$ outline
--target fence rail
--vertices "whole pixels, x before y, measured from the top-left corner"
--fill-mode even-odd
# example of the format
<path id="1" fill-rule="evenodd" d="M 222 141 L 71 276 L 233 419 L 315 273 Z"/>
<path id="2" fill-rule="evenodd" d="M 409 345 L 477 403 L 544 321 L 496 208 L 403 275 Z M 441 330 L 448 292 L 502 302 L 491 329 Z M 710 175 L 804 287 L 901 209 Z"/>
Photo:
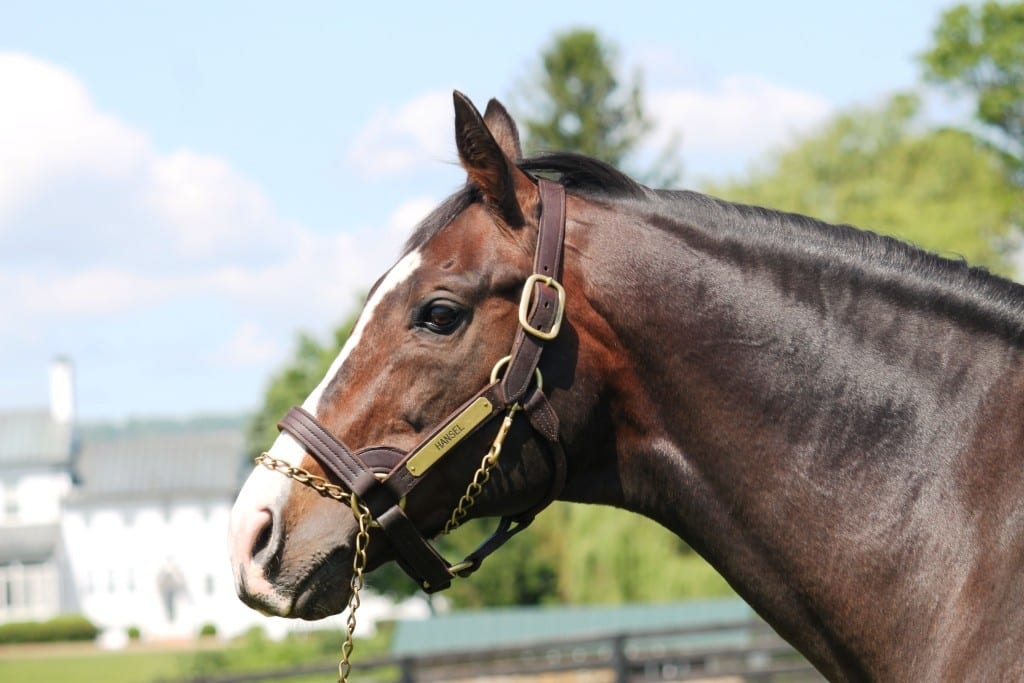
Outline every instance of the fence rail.
<path id="1" fill-rule="evenodd" d="M 599 636 L 565 638 L 516 646 L 397 657 L 356 658 L 353 669 L 362 683 L 479 683 L 483 681 L 524 683 L 528 681 L 586 681 L 596 683 L 636 683 L 660 681 L 738 680 L 768 683 L 801 683 L 824 680 L 810 665 L 761 620 L 753 619 L 679 628 L 609 633 Z M 336 674 L 336 665 L 321 664 L 266 671 L 199 677 L 175 683 L 260 683 L 321 674 L 332 676 Z"/>

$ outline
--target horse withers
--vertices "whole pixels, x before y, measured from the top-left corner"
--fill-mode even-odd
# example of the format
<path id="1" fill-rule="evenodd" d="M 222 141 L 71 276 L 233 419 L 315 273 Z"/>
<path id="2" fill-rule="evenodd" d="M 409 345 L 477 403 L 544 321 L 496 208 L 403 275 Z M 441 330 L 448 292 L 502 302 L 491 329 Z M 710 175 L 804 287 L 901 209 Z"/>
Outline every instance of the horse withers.
<path id="1" fill-rule="evenodd" d="M 872 233 L 687 192 L 648 189 L 599 161 L 566 152 L 523 159 L 515 123 L 493 99 L 482 116 L 462 94 L 454 94 L 456 144 L 468 181 L 417 227 L 396 264 L 376 283 L 349 338 L 318 388 L 282 421 L 282 432 L 245 483 L 231 515 L 231 559 L 241 600 L 268 614 L 314 620 L 343 610 L 365 571 L 395 559 L 427 591 L 445 587 L 453 575 L 467 574 L 552 499 L 614 505 L 641 513 L 671 529 L 705 557 L 769 623 L 833 681 L 1024 680 L 1024 289 L 1011 282 Z M 496 535 L 463 562 L 452 565 L 435 553 L 428 540 L 466 517 L 501 517 Z"/>

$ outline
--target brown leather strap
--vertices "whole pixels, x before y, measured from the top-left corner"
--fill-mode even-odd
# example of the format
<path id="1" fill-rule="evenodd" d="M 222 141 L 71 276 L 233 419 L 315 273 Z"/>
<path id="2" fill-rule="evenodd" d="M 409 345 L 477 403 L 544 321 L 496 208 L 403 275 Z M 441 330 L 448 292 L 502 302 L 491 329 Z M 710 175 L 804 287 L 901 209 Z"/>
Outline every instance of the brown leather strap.
<path id="1" fill-rule="evenodd" d="M 566 203 L 565 189 L 561 184 L 545 179 L 538 179 L 541 204 L 541 215 L 539 224 L 538 247 L 535 254 L 534 273 L 558 279 L 562 278 L 562 259 L 564 251 Z"/>
<path id="2" fill-rule="evenodd" d="M 487 557 L 497 550 L 513 537 L 532 523 L 533 516 L 523 521 L 518 518 L 502 517 L 494 532 L 471 553 L 465 559 L 460 565 L 458 576 L 467 577 L 476 571 Z"/>
<path id="3" fill-rule="evenodd" d="M 538 244 L 534 261 L 534 274 L 545 276 L 560 280 L 562 276 L 562 258 L 565 224 L 565 193 L 563 185 L 544 179 L 539 179 L 541 210 L 538 228 Z M 546 342 L 520 328 L 517 332 L 511 353 L 511 359 L 502 384 L 505 401 L 510 404 L 517 402 L 525 395 Z M 533 304 L 528 317 L 529 324 L 535 329 L 549 331 L 556 319 L 558 311 L 558 297 L 554 289 L 542 283 L 534 283 Z"/>
<path id="4" fill-rule="evenodd" d="M 372 472 L 365 462 L 355 456 L 338 440 L 329 432 L 305 409 L 297 406 L 290 409 L 277 425 L 279 429 L 285 430 L 304 446 L 307 451 L 317 456 L 317 460 L 349 490 L 361 496 L 368 486 L 367 477 L 375 479 Z"/>
<path id="5" fill-rule="evenodd" d="M 431 593 L 450 587 L 452 578 L 449 563 L 441 556 L 408 518 L 400 506 L 394 505 L 375 518 L 397 555 L 396 560 L 406 573 L 426 592 Z"/>
<path id="6" fill-rule="evenodd" d="M 567 466 L 565 454 L 559 438 L 559 421 L 557 416 L 544 393 L 535 387 L 533 392 L 523 405 L 523 409 L 533 429 L 545 438 L 552 469 L 550 484 L 546 495 L 532 507 L 516 517 L 517 521 L 530 520 L 551 504 L 563 490 L 567 474 Z"/>
<path id="7" fill-rule="evenodd" d="M 277 425 L 299 441 L 326 468 L 366 505 L 393 547 L 404 570 L 426 590 L 434 591 L 449 587 L 451 580 L 448 563 L 441 557 L 404 513 L 399 504 L 401 498 L 382 482 L 366 464 L 319 424 L 316 419 L 301 407 L 294 407 Z M 379 455 L 386 449 L 377 449 L 371 453 Z"/>

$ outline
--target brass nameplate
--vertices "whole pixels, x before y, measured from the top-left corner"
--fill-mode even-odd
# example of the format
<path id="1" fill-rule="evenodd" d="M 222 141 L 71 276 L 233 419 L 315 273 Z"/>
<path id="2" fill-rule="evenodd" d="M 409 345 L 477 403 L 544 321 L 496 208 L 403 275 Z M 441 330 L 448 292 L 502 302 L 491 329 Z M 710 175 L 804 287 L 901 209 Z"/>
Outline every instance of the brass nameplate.
<path id="1" fill-rule="evenodd" d="M 422 447 L 406 461 L 406 467 L 411 475 L 419 477 L 438 461 L 441 457 L 458 443 L 478 425 L 490 416 L 492 411 L 492 404 L 488 399 L 480 397 L 471 404 L 441 429 L 431 441 Z"/>

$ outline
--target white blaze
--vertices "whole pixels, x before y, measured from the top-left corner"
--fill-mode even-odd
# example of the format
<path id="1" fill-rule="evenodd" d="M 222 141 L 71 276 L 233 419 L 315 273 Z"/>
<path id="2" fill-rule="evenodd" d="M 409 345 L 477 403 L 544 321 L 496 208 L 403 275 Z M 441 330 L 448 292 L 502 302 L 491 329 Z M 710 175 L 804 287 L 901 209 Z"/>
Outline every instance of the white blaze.
<path id="1" fill-rule="evenodd" d="M 414 250 L 406 255 L 392 268 L 367 302 L 353 330 L 322 380 L 302 404 L 303 408 L 315 416 L 320 399 L 325 389 L 339 372 L 352 351 L 359 343 L 364 331 L 374 316 L 377 307 L 386 295 L 411 276 L 422 262 L 420 253 Z M 232 514 L 232 518 L 266 509 L 279 509 L 284 505 L 292 480 L 258 465 L 247 479 L 236 501 Z M 305 452 L 302 446 L 285 432 L 281 432 L 268 452 L 270 456 L 296 466 L 300 464 Z"/>

